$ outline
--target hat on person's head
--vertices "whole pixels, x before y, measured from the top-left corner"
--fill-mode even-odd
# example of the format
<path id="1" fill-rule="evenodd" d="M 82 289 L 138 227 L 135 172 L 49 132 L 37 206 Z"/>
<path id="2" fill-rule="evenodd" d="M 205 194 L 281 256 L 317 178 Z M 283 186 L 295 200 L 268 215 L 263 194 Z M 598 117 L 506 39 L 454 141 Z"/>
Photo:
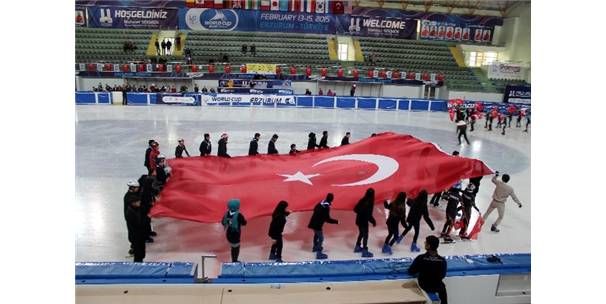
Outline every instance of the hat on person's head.
<path id="1" fill-rule="evenodd" d="M 184 142 L 184 138 L 183 140 L 182 138 L 177 141 L 179 142 Z"/>
<path id="2" fill-rule="evenodd" d="M 127 182 L 127 186 L 132 187 L 139 187 L 139 185 L 138 181 L 134 180 L 131 180 Z"/>
<path id="3" fill-rule="evenodd" d="M 159 154 L 157 157 L 157 159 L 165 159 L 165 156 L 163 154 Z"/>
<path id="4" fill-rule="evenodd" d="M 228 134 L 226 133 L 222 133 L 221 136 L 222 140 L 224 138 L 228 138 Z"/>

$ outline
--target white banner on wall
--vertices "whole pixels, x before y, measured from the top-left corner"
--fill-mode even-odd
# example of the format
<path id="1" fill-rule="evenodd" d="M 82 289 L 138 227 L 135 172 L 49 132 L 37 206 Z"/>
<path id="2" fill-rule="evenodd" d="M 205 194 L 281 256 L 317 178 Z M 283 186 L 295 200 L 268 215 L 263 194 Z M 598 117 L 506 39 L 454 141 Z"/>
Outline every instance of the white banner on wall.
<path id="1" fill-rule="evenodd" d="M 488 79 L 497 79 L 518 80 L 524 80 L 523 70 L 521 66 L 513 64 L 493 63 L 488 69 Z"/>
<path id="2" fill-rule="evenodd" d="M 294 96 L 290 95 L 249 95 L 227 94 L 217 94 L 216 96 L 204 95 L 202 99 L 203 104 L 210 105 L 215 105 L 225 103 L 239 103 L 264 104 L 264 105 L 271 104 L 282 104 L 295 105 L 295 100 Z"/>
<path id="3" fill-rule="evenodd" d="M 195 102 L 195 98 L 193 97 L 170 96 L 162 96 L 162 102 L 168 104 L 194 104 Z"/>

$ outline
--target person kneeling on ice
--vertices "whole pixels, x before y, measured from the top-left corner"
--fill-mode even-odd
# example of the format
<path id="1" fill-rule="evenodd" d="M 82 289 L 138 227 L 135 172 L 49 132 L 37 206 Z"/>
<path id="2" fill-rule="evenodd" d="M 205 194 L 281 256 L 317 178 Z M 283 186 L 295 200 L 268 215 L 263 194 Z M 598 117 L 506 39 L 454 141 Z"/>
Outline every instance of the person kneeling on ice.
<path id="1" fill-rule="evenodd" d="M 411 252 L 419 252 L 420 248 L 416 244 L 420 230 L 420 221 L 422 216 L 430 227 L 432 231 L 436 229 L 428 214 L 427 201 L 428 196 L 426 190 L 421 190 L 420 192 L 414 200 L 409 199 L 408 203 L 410 207 L 407 219 L 408 226 L 401 235 L 396 241 L 399 244 L 407 233 L 413 228 L 415 229 L 411 248 Z"/>
<path id="2" fill-rule="evenodd" d="M 225 214 L 223 218 L 222 223 L 226 231 L 226 237 L 231 247 L 231 254 L 232 262 L 238 262 L 238 258 L 240 250 L 241 226 L 248 224 L 245 218 L 239 210 L 240 208 L 240 199 L 230 199 L 227 205 L 228 209 Z"/>
<path id="3" fill-rule="evenodd" d="M 368 242 L 369 222 L 376 226 L 376 221 L 372 214 L 374 206 L 374 199 L 375 197 L 373 188 L 368 188 L 365 194 L 359 201 L 354 208 L 354 212 L 356 213 L 356 218 L 355 223 L 358 227 L 359 232 L 356 243 L 354 251 L 356 253 L 362 252 L 362 257 L 373 257 L 372 253 L 368 251 Z M 362 242 L 363 247 L 360 246 Z"/>
<path id="4" fill-rule="evenodd" d="M 275 242 L 272 244 L 269 257 L 269 260 L 274 260 L 277 262 L 282 262 L 282 251 L 283 245 L 282 234 L 287 220 L 287 216 L 291 213 L 287 210 L 288 204 L 286 201 L 280 201 L 273 212 L 268 234 Z"/>
<path id="5" fill-rule="evenodd" d="M 383 253 L 390 255 L 393 253 L 391 248 L 394 244 L 399 236 L 399 228 L 400 222 L 405 229 L 408 227 L 405 221 L 406 215 L 405 203 L 406 199 L 406 194 L 403 192 L 399 192 L 394 202 L 385 201 L 384 204 L 385 208 L 389 210 L 389 215 L 386 222 L 388 229 L 388 235 L 385 240 L 382 250 L 382 254 Z"/>
<path id="6" fill-rule="evenodd" d="M 338 220 L 334 219 L 330 217 L 330 207 L 334 199 L 334 195 L 332 193 L 328 193 L 325 200 L 322 201 L 315 206 L 309 223 L 307 228 L 314 230 L 313 245 L 313 252 L 316 252 L 316 259 L 325 259 L 329 257 L 321 251 L 324 249 L 322 248 L 324 238 L 322 229 L 325 222 L 332 224 L 338 224 Z"/>
<path id="7" fill-rule="evenodd" d="M 447 269 L 447 263 L 444 257 L 440 256 L 437 251 L 439 244 L 439 239 L 436 237 L 431 235 L 426 237 L 425 245 L 426 253 L 418 256 L 414 259 L 408 270 L 408 274 L 413 275 L 418 275 L 417 279 L 420 287 L 427 293 L 437 293 L 439 296 L 441 304 L 447 304 L 447 295 L 446 288 L 443 282 Z"/>
<path id="8" fill-rule="evenodd" d="M 461 197 L 460 190 L 461 192 L 461 183 L 459 182 L 451 187 L 448 191 L 447 196 L 448 196 L 447 200 L 448 200 L 446 211 L 446 221 L 443 227 L 441 235 L 446 243 L 454 242 L 450 236 L 450 233 L 454 227 L 455 219 L 457 215 L 459 203 L 460 203 Z"/>

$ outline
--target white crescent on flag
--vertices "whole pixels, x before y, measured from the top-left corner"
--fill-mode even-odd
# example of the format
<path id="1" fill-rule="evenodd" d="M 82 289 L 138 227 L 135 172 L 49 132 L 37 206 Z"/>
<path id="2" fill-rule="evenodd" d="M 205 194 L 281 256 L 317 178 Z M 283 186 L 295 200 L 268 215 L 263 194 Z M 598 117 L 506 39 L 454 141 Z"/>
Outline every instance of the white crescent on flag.
<path id="1" fill-rule="evenodd" d="M 313 167 L 326 163 L 336 161 L 349 160 L 360 161 L 375 164 L 379 169 L 371 176 L 363 180 L 346 184 L 336 184 L 331 186 L 358 186 L 376 183 L 388 178 L 398 170 L 399 166 L 398 162 L 392 158 L 386 156 L 373 154 L 349 154 L 345 155 L 337 156 L 325 159 L 313 165 Z"/>

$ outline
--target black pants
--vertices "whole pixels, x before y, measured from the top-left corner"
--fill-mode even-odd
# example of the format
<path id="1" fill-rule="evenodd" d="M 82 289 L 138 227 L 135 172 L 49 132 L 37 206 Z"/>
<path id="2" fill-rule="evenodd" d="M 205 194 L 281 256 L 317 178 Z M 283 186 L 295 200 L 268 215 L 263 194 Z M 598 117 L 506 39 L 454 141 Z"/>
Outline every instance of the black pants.
<path id="1" fill-rule="evenodd" d="M 509 114 L 511 115 L 508 115 L 508 121 L 509 119 L 508 123 L 508 127 L 511 128 L 511 123 L 513 119 L 513 115 Z"/>
<path id="2" fill-rule="evenodd" d="M 468 139 L 466 133 L 467 126 L 465 125 L 461 126 L 459 126 L 457 127 L 458 135 L 458 141 L 460 145 L 461 143 L 461 137 L 463 136 L 468 145 L 469 144 L 470 144 Z"/>
<path id="3" fill-rule="evenodd" d="M 487 122 L 489 131 L 492 131 L 493 118 L 491 117 L 489 118 L 487 118 Z"/>
<path id="4" fill-rule="evenodd" d="M 321 248 L 322 248 L 324 238 L 323 235 L 323 231 L 321 230 L 314 230 L 313 244 L 313 248 L 318 250 Z"/>
<path id="5" fill-rule="evenodd" d="M 447 215 L 446 217 L 446 221 L 443 227 L 442 232 L 443 234 L 447 233 L 449 234 L 454 225 L 454 217 Z"/>
<path id="6" fill-rule="evenodd" d="M 463 208 L 463 219 L 464 225 L 462 229 L 460 230 L 459 235 L 461 236 L 465 236 L 467 232 L 467 231 L 471 216 L 471 205 L 465 205 L 464 203 Z"/>
<path id="7" fill-rule="evenodd" d="M 516 121 L 516 127 L 521 127 L 521 118 L 522 118 L 519 114 Z"/>
<path id="8" fill-rule="evenodd" d="M 474 131 L 474 126 L 476 121 L 475 119 L 471 119 L 470 124 L 471 127 L 470 132 Z"/>
<path id="9" fill-rule="evenodd" d="M 424 288 L 422 285 L 421 287 L 425 292 L 430 293 L 437 293 L 440 299 L 440 304 L 448 304 L 447 297 L 447 293 L 446 288 L 443 284 L 442 286 L 435 288 Z"/>
<path id="10" fill-rule="evenodd" d="M 414 229 L 413 243 L 416 243 L 419 235 L 420 225 L 420 220 L 413 223 L 408 222 L 409 225 L 408 226 L 404 231 L 401 236 L 405 236 L 413 227 Z"/>
<path id="11" fill-rule="evenodd" d="M 385 240 L 384 245 L 386 245 L 393 246 L 396 240 L 396 239 L 399 235 L 399 221 L 391 219 L 388 219 L 387 224 L 388 230 L 388 234 Z"/>
<path id="12" fill-rule="evenodd" d="M 271 247 L 271 251 L 270 254 L 275 256 L 279 259 L 281 259 L 282 255 L 281 257 L 283 246 L 283 239 L 281 234 L 280 236 L 276 238 L 272 238 L 276 241 L 275 242 Z"/>
<path id="13" fill-rule="evenodd" d="M 240 246 L 239 245 L 235 247 L 232 246 L 231 249 L 231 254 L 232 262 L 238 262 L 238 258 L 240 250 Z"/>
<path id="14" fill-rule="evenodd" d="M 145 251 L 145 239 L 141 238 L 137 238 L 139 239 L 134 239 L 132 242 L 132 247 L 134 254 L 134 262 L 142 262 L 145 257 L 146 252 Z"/>
<path id="15" fill-rule="evenodd" d="M 357 238 L 356 245 L 356 246 L 360 246 L 362 241 L 362 248 L 367 249 L 368 237 L 369 228 L 368 225 L 364 225 L 366 226 L 358 226 L 359 233 Z"/>
<path id="16" fill-rule="evenodd" d="M 439 203 L 440 198 L 441 200 L 442 192 L 438 192 L 433 195 L 430 201 L 430 205 L 431 204 L 438 207 Z"/>
<path id="17" fill-rule="evenodd" d="M 531 123 L 530 118 L 527 118 L 526 124 L 526 128 L 525 131 L 529 130 L 528 129 L 528 127 L 530 124 Z"/>
<path id="18" fill-rule="evenodd" d="M 508 124 L 504 123 L 502 125 L 502 133 L 500 134 L 505 135 L 505 132 L 507 125 Z"/>

